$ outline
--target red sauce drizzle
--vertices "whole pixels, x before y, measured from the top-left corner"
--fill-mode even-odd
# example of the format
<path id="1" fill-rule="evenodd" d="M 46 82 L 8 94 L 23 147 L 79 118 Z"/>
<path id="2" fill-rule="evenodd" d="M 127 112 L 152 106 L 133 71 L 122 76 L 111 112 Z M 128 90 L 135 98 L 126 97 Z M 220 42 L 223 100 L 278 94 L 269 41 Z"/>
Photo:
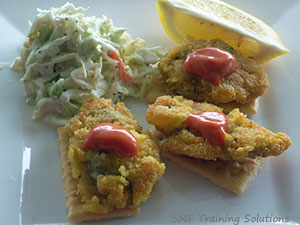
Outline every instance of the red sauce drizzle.
<path id="1" fill-rule="evenodd" d="M 220 147 L 224 144 L 225 134 L 226 136 L 225 130 L 227 129 L 228 125 L 228 120 L 224 113 L 212 111 L 206 111 L 208 112 L 203 112 L 195 114 L 191 114 L 187 117 L 186 122 L 187 127 L 201 133 L 204 138 L 207 139 L 210 144 L 214 146 L 220 146 Z"/>
<path id="2" fill-rule="evenodd" d="M 192 74 L 198 75 L 202 78 L 211 82 L 215 84 L 220 84 L 222 79 L 223 78 L 228 75 L 235 71 L 237 63 L 236 58 L 229 52 L 225 50 L 219 48 L 213 47 L 206 47 L 194 51 L 187 56 L 184 65 L 186 71 Z"/>
<path id="3" fill-rule="evenodd" d="M 88 134 L 82 146 L 83 151 L 91 150 L 99 152 L 108 152 L 114 150 L 118 151 L 123 156 L 131 157 L 137 154 L 139 149 L 139 145 L 134 135 L 127 129 L 121 126 L 115 124 L 109 123 L 102 123 L 93 127 Z"/>

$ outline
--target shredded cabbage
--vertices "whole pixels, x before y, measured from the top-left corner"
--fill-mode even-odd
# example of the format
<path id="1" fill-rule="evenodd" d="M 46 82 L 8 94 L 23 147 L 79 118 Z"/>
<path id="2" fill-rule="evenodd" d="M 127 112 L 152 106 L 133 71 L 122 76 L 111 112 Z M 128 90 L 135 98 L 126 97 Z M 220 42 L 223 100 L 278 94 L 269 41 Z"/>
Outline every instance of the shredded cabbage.
<path id="1" fill-rule="evenodd" d="M 35 21 L 31 24 L 28 37 L 24 43 L 20 56 L 16 58 L 12 66 L 13 69 L 26 72 L 22 79 L 28 99 L 28 104 L 35 105 L 34 119 L 45 119 L 56 126 L 61 125 L 77 112 L 80 107 L 87 99 L 101 97 L 111 98 L 114 102 L 122 100 L 126 96 L 140 97 L 144 95 L 151 81 L 151 76 L 160 73 L 155 66 L 161 56 L 160 47 L 146 48 L 145 41 L 140 38 L 134 39 L 127 33 L 125 28 L 114 27 L 111 19 L 104 16 L 100 18 L 92 17 L 84 17 L 85 8 L 80 7 L 76 8 L 73 4 L 67 3 L 61 7 L 44 10 L 38 9 L 38 14 Z M 119 61 L 108 56 L 112 52 L 116 52 L 121 58 L 126 71 L 130 77 L 130 81 L 126 82 L 119 73 Z"/>

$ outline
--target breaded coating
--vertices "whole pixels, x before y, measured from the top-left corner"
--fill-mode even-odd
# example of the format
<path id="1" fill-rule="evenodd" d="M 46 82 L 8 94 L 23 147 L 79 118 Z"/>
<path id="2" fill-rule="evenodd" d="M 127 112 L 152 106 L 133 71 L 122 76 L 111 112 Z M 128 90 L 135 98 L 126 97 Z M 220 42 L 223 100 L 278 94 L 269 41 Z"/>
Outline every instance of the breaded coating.
<path id="1" fill-rule="evenodd" d="M 163 96 L 158 98 L 154 104 L 150 105 L 146 113 L 146 118 L 149 123 L 154 125 L 158 130 L 163 132 L 167 136 L 162 146 L 163 150 L 173 153 L 208 160 L 218 160 L 216 159 L 241 161 L 246 158 L 254 158 L 257 156 L 266 157 L 274 155 L 278 155 L 285 151 L 292 143 L 289 137 L 283 133 L 274 133 L 258 125 L 253 121 L 249 119 L 236 108 L 227 115 L 229 125 L 226 131 L 225 141 L 223 147 L 213 146 L 200 134 L 186 127 L 185 121 L 187 116 L 191 113 L 197 113 L 205 111 L 222 111 L 222 109 L 211 104 L 205 103 L 196 103 L 190 100 L 186 100 L 181 96 Z"/>
<path id="2" fill-rule="evenodd" d="M 240 113 L 237 108 L 229 113 L 227 117 L 229 121 L 229 125 L 225 141 L 225 145 L 229 154 L 233 159 L 238 160 L 248 157 L 252 158 L 256 156 L 266 157 L 271 156 L 275 156 L 279 155 L 285 151 L 292 143 L 290 138 L 285 134 L 281 132 L 275 133 L 272 132 L 263 127 L 261 127 L 253 121 L 247 118 L 244 114 Z"/>
<path id="3" fill-rule="evenodd" d="M 111 100 L 101 98 L 89 100 L 83 105 L 78 113 L 65 125 L 64 129 L 69 131 L 68 160 L 70 161 L 72 169 L 72 177 L 78 180 L 77 189 L 78 195 L 81 197 L 82 207 L 86 212 L 93 213 L 107 213 L 116 209 L 133 208 L 137 208 L 148 199 L 154 185 L 161 177 L 165 170 L 165 165 L 160 162 L 160 155 L 158 143 L 153 140 L 150 132 L 142 130 L 135 116 L 125 107 L 124 103 L 113 104 Z M 100 123 L 114 123 L 122 126 L 130 130 L 137 140 L 139 144 L 139 150 L 138 154 L 132 157 L 125 157 L 114 151 L 107 152 L 83 151 L 81 147 L 85 139 L 91 128 Z"/>
<path id="4" fill-rule="evenodd" d="M 162 75 L 166 81 L 170 90 L 186 98 L 196 101 L 204 101 L 215 104 L 234 102 L 244 104 L 249 103 L 258 97 L 263 95 L 266 90 L 269 86 L 268 76 L 254 60 L 245 58 L 240 52 L 236 51 L 230 46 L 218 39 L 212 40 L 208 42 L 204 40 L 195 40 L 189 36 L 181 45 L 170 50 L 166 56 L 161 59 L 158 67 Z M 223 78 L 221 83 L 217 85 L 203 79 L 199 76 L 188 73 L 184 67 L 184 62 L 188 54 L 203 47 L 216 47 L 224 49 L 232 53 L 237 58 L 237 67 L 235 71 L 229 75 Z"/>
<path id="5" fill-rule="evenodd" d="M 215 111 L 222 112 L 222 109 L 218 107 L 208 103 L 197 103 L 190 100 L 185 99 L 181 96 L 169 97 L 171 96 L 161 96 L 156 99 L 154 104 L 149 105 L 146 114 L 146 120 L 151 124 L 155 125 L 156 129 L 166 134 L 171 134 L 175 130 L 181 128 L 185 122 L 186 118 L 189 114 L 204 111 Z"/>

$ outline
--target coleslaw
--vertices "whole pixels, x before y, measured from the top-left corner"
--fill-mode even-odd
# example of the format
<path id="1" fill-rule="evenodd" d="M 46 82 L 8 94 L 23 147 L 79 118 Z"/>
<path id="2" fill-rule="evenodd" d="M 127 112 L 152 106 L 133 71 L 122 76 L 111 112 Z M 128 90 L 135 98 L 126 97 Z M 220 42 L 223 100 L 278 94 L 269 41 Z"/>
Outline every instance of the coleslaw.
<path id="1" fill-rule="evenodd" d="M 12 69 L 26 72 L 21 80 L 24 85 L 27 96 L 27 104 L 35 106 L 33 119 L 43 119 L 56 126 L 62 125 L 79 110 L 80 106 L 88 99 L 101 97 L 110 98 L 115 102 L 120 101 L 126 96 L 140 97 L 144 95 L 151 82 L 151 76 L 160 74 L 155 65 L 162 55 L 160 47 L 147 48 L 144 40 L 140 38 L 134 39 L 127 33 L 125 28 L 113 26 L 112 20 L 104 16 L 100 18 L 83 16 L 87 9 L 80 7 L 75 7 L 72 3 L 67 3 L 61 7 L 44 10 L 38 9 L 38 14 L 35 21 L 30 26 L 30 31 L 21 51 L 20 56 L 16 58 L 12 65 Z"/>

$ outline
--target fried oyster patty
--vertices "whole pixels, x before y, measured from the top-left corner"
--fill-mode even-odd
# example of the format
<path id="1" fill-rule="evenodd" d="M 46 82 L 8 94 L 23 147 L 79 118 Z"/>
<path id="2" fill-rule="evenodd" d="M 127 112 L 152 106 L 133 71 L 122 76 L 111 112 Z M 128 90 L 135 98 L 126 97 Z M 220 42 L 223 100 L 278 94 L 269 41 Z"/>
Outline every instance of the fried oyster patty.
<path id="1" fill-rule="evenodd" d="M 242 104 L 246 104 L 263 95 L 266 90 L 269 86 L 268 76 L 254 60 L 245 58 L 241 53 L 235 50 L 229 45 L 218 39 L 212 40 L 208 42 L 204 40 L 196 40 L 191 37 L 187 37 L 181 45 L 170 50 L 166 56 L 161 59 L 158 67 L 170 90 L 186 98 L 196 101 L 204 101 L 215 104 L 234 102 Z M 186 71 L 184 67 L 184 62 L 188 54 L 203 47 L 217 47 L 231 52 L 235 57 L 237 61 L 237 69 L 229 75 L 223 78 L 221 83 L 217 85 L 206 80 L 197 75 L 191 74 Z"/>
<path id="2" fill-rule="evenodd" d="M 150 132 L 142 130 L 135 116 L 125 107 L 124 103 L 113 104 L 111 100 L 102 98 L 89 100 L 82 106 L 80 110 L 63 128 L 69 132 L 68 150 L 68 159 L 71 165 L 72 171 L 72 176 L 77 182 L 77 193 L 81 200 L 84 211 L 91 213 L 107 213 L 117 209 L 131 208 L 133 209 L 137 208 L 148 199 L 153 187 L 163 174 L 165 170 L 165 166 L 160 160 L 159 147 L 156 141 L 152 139 Z M 101 153 L 90 150 L 84 152 L 81 147 L 85 139 L 92 127 L 101 123 L 113 123 L 124 127 L 129 130 L 136 138 L 139 144 L 139 149 L 138 154 L 132 157 L 126 157 L 115 151 L 103 152 Z"/>
<path id="3" fill-rule="evenodd" d="M 198 113 L 206 111 L 215 111 L 222 112 L 222 109 L 211 104 L 205 103 L 199 103 L 184 99 L 182 96 L 162 96 L 157 98 L 155 103 L 149 106 L 146 113 L 146 118 L 149 123 L 154 125 L 157 129 L 165 134 L 166 138 L 162 146 L 163 151 L 167 151 L 173 153 L 208 160 L 232 160 L 241 161 L 248 158 L 275 156 L 284 152 L 291 144 L 290 138 L 285 134 L 280 132 L 274 133 L 258 125 L 253 121 L 249 119 L 237 109 L 232 110 L 227 116 L 228 120 L 228 126 L 225 137 L 224 145 L 221 147 L 213 146 L 200 134 L 188 128 L 185 123 L 187 116 L 192 113 Z"/>

